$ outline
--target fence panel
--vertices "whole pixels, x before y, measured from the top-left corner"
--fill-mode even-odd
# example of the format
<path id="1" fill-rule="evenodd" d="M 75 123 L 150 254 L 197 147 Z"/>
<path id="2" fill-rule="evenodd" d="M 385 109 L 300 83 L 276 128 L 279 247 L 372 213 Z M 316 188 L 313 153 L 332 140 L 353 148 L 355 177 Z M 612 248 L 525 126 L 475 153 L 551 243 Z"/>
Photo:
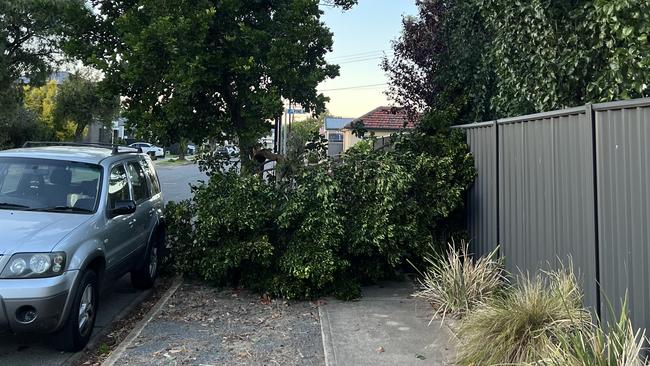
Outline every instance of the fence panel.
<path id="1" fill-rule="evenodd" d="M 581 108 L 498 121 L 499 159 L 499 238 L 507 269 L 512 273 L 534 273 L 541 269 L 556 268 L 560 262 L 567 264 L 570 259 L 582 283 L 586 305 L 595 307 L 597 303 L 595 237 L 595 217 L 593 173 L 593 155 L 591 114 Z"/>
<path id="2" fill-rule="evenodd" d="M 634 326 L 650 328 L 650 212 L 650 165 L 650 107 L 647 100 L 594 105 L 595 114 L 598 200 L 599 213 L 598 217 L 600 258 L 600 274 L 603 303 L 603 315 L 606 319 L 609 314 L 606 298 L 619 312 L 621 299 L 628 293 L 628 304 Z"/>
<path id="3" fill-rule="evenodd" d="M 471 252 L 479 256 L 485 256 L 495 249 L 497 245 L 497 217 L 496 146 L 496 127 L 494 123 L 476 124 L 466 130 L 467 142 L 475 160 L 475 166 L 477 170 L 477 177 L 467 196 L 468 228 L 470 236 L 470 244 Z"/>
<path id="4" fill-rule="evenodd" d="M 490 122 L 461 126 L 467 133 L 467 140 L 474 155 L 479 176 L 468 197 L 468 229 L 475 239 L 478 254 L 484 254 L 494 247 L 491 243 L 498 241 L 510 272 L 532 272 L 557 265 L 559 259 L 565 262 L 569 255 L 581 278 L 587 306 L 600 305 L 601 317 L 608 319 L 610 303 L 619 312 L 622 298 L 627 294 L 630 314 L 635 327 L 650 328 L 650 196 L 650 99 L 641 99 L 591 105 L 583 107 L 511 118 Z M 497 207 L 497 217 L 490 215 Z"/>

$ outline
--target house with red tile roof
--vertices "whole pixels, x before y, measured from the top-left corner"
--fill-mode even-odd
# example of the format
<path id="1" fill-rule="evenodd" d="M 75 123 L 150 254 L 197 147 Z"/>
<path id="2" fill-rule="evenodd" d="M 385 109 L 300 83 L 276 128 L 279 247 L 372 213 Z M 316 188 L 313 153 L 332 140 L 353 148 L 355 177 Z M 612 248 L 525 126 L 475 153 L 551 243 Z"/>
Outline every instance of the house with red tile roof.
<path id="1" fill-rule="evenodd" d="M 372 133 L 378 138 L 382 138 L 387 137 L 397 132 L 405 130 L 412 130 L 415 126 L 415 119 L 409 114 L 405 108 L 401 107 L 380 106 L 365 114 L 360 117 L 353 120 L 344 127 L 343 148 L 344 151 L 355 145 L 360 139 L 353 134 L 354 126 L 363 123 L 363 127 L 368 131 L 367 136 Z"/>

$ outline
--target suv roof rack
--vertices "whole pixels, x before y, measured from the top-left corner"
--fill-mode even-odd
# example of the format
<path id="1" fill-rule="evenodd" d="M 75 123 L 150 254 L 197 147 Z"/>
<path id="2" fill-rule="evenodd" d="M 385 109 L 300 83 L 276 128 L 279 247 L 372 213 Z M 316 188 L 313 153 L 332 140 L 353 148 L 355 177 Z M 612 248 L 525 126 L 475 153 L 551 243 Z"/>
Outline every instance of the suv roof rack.
<path id="1" fill-rule="evenodd" d="M 119 145 L 114 145 L 112 148 L 112 154 L 114 155 L 119 154 L 132 153 L 136 152 L 137 153 L 143 153 L 142 148 L 140 147 L 123 146 Z M 118 149 L 122 148 L 130 150 L 131 151 L 121 151 Z"/>
<path id="2" fill-rule="evenodd" d="M 113 155 L 119 154 L 130 153 L 143 153 L 142 149 L 139 147 L 124 146 L 111 144 L 99 143 L 88 143 L 66 142 L 39 141 L 28 141 L 23 144 L 23 148 L 27 148 L 43 146 L 67 146 L 90 147 L 103 148 L 107 149 L 111 149 Z M 120 151 L 120 149 L 128 149 L 128 151 Z"/>

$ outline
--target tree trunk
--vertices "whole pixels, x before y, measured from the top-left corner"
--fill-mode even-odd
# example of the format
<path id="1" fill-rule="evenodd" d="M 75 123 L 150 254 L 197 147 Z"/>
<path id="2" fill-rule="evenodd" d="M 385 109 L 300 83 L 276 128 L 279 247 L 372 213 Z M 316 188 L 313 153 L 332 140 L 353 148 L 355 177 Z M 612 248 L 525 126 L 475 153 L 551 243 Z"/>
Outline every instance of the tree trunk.
<path id="1" fill-rule="evenodd" d="M 82 142 L 83 138 L 83 133 L 85 129 L 86 126 L 83 124 L 77 124 L 75 131 L 75 142 Z"/>
<path id="2" fill-rule="evenodd" d="M 179 147 L 179 155 L 178 159 L 182 161 L 186 160 L 185 155 L 186 155 L 187 145 L 187 139 L 185 138 L 180 138 Z"/>
<path id="3" fill-rule="evenodd" d="M 254 149 L 257 145 L 257 141 L 248 137 L 244 137 L 246 128 L 244 117 L 242 115 L 242 106 L 241 101 L 237 99 L 236 94 L 237 96 L 236 90 L 233 89 L 233 82 L 225 86 L 230 89 L 232 93 L 227 93 L 224 96 L 230 115 L 231 120 L 237 132 L 241 132 L 238 136 L 238 143 L 240 151 L 240 175 L 250 175 L 255 174 L 256 170 L 253 158 L 255 152 Z"/>
<path id="4" fill-rule="evenodd" d="M 254 174 L 256 170 L 255 163 L 253 159 L 255 146 L 255 142 L 246 140 L 239 138 L 240 157 L 239 155 L 240 161 L 241 169 L 240 171 L 242 175 L 247 175 Z"/>

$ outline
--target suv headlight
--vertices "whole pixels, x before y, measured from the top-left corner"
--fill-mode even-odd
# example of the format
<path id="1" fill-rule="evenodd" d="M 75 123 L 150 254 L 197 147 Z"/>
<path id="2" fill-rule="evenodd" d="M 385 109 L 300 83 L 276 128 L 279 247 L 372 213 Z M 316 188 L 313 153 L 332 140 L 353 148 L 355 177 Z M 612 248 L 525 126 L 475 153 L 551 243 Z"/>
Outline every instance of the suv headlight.
<path id="1" fill-rule="evenodd" d="M 51 252 L 49 253 L 18 253 L 13 255 L 0 275 L 0 278 L 8 279 L 9 278 L 37 278 L 52 277 L 60 275 L 65 271 L 66 257 L 65 252 Z"/>

